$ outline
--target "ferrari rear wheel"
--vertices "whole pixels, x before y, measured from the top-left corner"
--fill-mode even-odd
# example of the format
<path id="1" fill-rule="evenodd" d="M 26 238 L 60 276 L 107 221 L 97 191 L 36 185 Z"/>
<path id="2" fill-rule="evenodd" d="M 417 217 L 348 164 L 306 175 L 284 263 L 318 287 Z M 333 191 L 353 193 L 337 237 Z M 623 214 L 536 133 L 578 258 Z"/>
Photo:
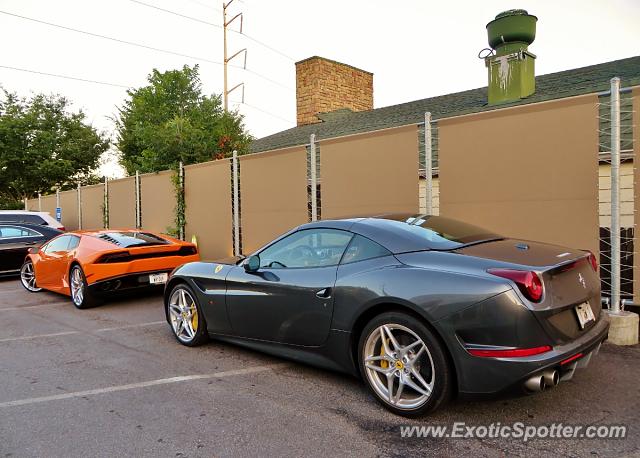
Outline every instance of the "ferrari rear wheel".
<path id="1" fill-rule="evenodd" d="M 360 338 L 359 347 L 359 357 L 360 369 L 369 388 L 377 400 L 389 410 L 397 414 L 410 417 L 423 415 L 434 410 L 450 396 L 452 375 L 439 341 L 424 324 L 412 316 L 399 312 L 388 312 L 375 317 L 365 328 Z"/>
<path id="2" fill-rule="evenodd" d="M 167 315 L 174 334 L 178 341 L 182 344 L 188 346 L 196 346 L 208 341 L 208 336 L 205 321 L 195 295 L 189 287 L 185 284 L 179 284 L 171 291 L 167 305 Z"/>
<path id="3" fill-rule="evenodd" d="M 70 279 L 69 283 L 70 285 L 71 299 L 75 307 L 79 309 L 83 309 L 91 307 L 95 305 L 95 301 L 90 292 L 88 286 L 83 270 L 79 265 L 75 265 L 71 268 L 70 275 Z"/>
<path id="4" fill-rule="evenodd" d="M 35 273 L 32 261 L 29 259 L 27 259 L 21 268 L 20 272 L 21 282 L 24 288 L 31 292 L 38 292 L 43 289 L 37 286 L 36 281 Z"/>

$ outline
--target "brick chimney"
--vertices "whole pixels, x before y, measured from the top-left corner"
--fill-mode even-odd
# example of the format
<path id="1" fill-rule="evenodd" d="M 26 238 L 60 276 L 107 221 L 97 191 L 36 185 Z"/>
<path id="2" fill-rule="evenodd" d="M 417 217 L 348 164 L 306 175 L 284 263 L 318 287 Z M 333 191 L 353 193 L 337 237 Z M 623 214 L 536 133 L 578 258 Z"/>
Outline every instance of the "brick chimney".
<path id="1" fill-rule="evenodd" d="M 298 126 L 321 122 L 317 114 L 335 111 L 341 109 L 349 109 L 353 111 L 364 111 L 373 109 L 373 74 L 369 72 L 344 64 L 320 57 L 314 56 L 296 63 L 296 90 L 297 122 Z"/>

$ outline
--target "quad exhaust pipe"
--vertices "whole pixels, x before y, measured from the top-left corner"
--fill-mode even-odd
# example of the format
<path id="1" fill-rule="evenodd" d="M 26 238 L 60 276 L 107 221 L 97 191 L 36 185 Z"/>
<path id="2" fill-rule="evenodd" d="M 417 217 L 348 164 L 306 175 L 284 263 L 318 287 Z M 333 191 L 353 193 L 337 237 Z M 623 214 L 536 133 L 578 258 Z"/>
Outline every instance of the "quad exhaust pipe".
<path id="1" fill-rule="evenodd" d="M 524 382 L 524 387 L 530 392 L 539 392 L 543 391 L 547 388 L 551 388 L 556 386 L 559 382 L 559 372 L 553 369 L 549 369 L 541 373 L 532 376 Z"/>

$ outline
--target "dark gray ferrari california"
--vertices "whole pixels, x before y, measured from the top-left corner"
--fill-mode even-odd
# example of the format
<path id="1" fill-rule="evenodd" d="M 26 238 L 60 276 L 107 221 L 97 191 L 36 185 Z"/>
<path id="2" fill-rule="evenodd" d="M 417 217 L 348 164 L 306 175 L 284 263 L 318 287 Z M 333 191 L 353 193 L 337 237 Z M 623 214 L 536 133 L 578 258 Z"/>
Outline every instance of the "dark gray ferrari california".
<path id="1" fill-rule="evenodd" d="M 381 217 L 318 221 L 297 227 L 247 257 L 218 262 L 192 262 L 179 267 L 172 273 L 165 290 L 166 317 L 179 343 L 192 347 L 211 337 L 307 363 L 362 376 L 377 400 L 393 412 L 406 416 L 421 415 L 433 410 L 453 396 L 491 394 L 519 387 L 538 392 L 572 377 L 576 368 L 586 366 L 607 335 L 609 324 L 601 310 L 599 270 L 593 253 L 546 244 L 505 238 L 474 226 L 443 217 L 394 215 Z"/>

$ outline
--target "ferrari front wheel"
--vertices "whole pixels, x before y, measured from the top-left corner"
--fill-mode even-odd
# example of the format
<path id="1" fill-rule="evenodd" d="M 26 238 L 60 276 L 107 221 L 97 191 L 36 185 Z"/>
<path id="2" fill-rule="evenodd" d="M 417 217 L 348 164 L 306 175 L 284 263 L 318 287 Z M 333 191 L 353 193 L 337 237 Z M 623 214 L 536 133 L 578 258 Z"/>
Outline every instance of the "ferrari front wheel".
<path id="1" fill-rule="evenodd" d="M 38 287 L 36 283 L 36 278 L 33 263 L 30 259 L 27 259 L 21 268 L 20 273 L 21 282 L 24 288 L 31 292 L 38 292 L 42 290 L 42 288 Z"/>
<path id="2" fill-rule="evenodd" d="M 75 307 L 79 309 L 83 309 L 91 307 L 95 305 L 95 301 L 89 290 L 85 275 L 82 269 L 79 265 L 75 265 L 71 268 L 70 275 L 70 282 L 69 280 L 70 287 L 71 299 Z"/>
<path id="3" fill-rule="evenodd" d="M 422 415 L 432 411 L 449 398 L 451 392 L 452 374 L 441 344 L 438 339 L 426 325 L 412 316 L 398 312 L 387 312 L 376 317 L 368 323 L 361 335 L 358 349 L 360 370 L 375 398 L 389 410 L 397 414 L 410 417 Z"/>
<path id="4" fill-rule="evenodd" d="M 185 284 L 179 284 L 171 291 L 167 305 L 167 316 L 175 337 L 182 344 L 188 346 L 196 346 L 205 342 L 208 338 L 205 321 L 195 295 L 189 287 Z"/>

